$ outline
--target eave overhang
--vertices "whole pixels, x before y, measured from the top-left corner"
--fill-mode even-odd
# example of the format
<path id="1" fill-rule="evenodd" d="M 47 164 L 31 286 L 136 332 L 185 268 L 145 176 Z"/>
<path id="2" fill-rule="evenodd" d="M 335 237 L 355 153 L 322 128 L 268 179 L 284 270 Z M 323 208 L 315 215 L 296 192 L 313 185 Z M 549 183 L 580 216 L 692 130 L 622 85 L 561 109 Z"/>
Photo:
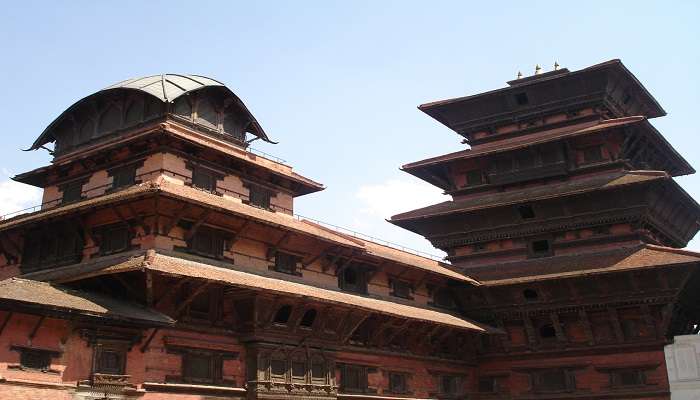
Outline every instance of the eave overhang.
<path id="1" fill-rule="evenodd" d="M 524 79 L 512 82 L 510 86 L 478 94 L 422 104 L 418 108 L 457 133 L 466 137 L 467 131 L 475 126 L 487 125 L 496 120 L 508 120 L 519 114 L 534 114 L 538 112 L 537 108 L 566 108 L 565 102 L 573 99 L 565 99 L 561 105 L 554 104 L 550 102 L 538 107 L 523 107 L 513 111 L 504 111 L 496 115 L 475 115 L 471 120 L 465 121 L 447 115 L 452 114 L 463 115 L 465 110 L 472 109 L 480 109 L 480 105 L 497 97 L 511 92 L 516 93 L 527 88 L 533 88 L 539 85 L 555 80 L 585 80 L 588 76 L 602 71 L 622 78 L 625 86 L 632 89 L 640 104 L 645 110 L 644 114 L 648 119 L 666 115 L 666 113 L 656 100 L 631 72 L 625 67 L 618 58 L 576 71 L 553 74 L 545 74 L 537 79 Z M 605 97 L 604 93 L 595 93 L 591 99 L 575 99 L 579 103 L 603 101 Z"/>

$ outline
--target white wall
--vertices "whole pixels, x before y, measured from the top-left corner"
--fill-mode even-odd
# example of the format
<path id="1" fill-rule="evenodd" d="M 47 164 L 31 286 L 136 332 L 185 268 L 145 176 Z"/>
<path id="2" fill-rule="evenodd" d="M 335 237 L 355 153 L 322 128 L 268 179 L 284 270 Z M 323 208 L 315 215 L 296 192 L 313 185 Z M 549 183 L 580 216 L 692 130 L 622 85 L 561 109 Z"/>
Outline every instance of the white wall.
<path id="1" fill-rule="evenodd" d="M 674 343 L 665 347 L 665 355 L 669 380 L 671 388 L 671 400 L 700 400 L 700 335 L 683 335 L 674 337 Z"/>

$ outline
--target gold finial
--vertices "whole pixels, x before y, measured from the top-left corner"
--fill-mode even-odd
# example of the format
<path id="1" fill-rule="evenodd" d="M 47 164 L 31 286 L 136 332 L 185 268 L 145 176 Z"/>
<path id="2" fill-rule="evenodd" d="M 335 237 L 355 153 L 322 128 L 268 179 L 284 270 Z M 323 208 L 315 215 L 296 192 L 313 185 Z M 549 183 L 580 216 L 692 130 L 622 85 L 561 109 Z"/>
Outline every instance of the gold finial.
<path id="1" fill-rule="evenodd" d="M 535 68 L 535 75 L 539 75 L 540 74 L 542 69 L 539 65 L 538 63 Z"/>
<path id="2" fill-rule="evenodd" d="M 516 80 L 517 79 L 521 79 L 523 76 L 523 74 L 519 71 L 518 71 Z"/>
<path id="3" fill-rule="evenodd" d="M 554 69 L 555 71 L 559 69 L 560 66 L 556 60 L 554 64 Z"/>

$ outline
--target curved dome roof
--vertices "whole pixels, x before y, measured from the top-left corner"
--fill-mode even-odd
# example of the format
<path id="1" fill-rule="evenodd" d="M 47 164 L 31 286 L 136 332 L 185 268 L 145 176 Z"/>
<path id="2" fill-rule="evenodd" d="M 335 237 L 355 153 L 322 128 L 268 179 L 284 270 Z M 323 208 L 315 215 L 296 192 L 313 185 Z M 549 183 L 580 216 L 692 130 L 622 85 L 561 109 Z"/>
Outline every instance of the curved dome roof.
<path id="1" fill-rule="evenodd" d="M 200 89 L 206 87 L 217 86 L 226 87 L 223 83 L 207 77 L 195 75 L 163 74 L 131 79 L 120 82 L 103 89 L 106 90 L 122 88 L 139 90 L 155 96 L 164 102 L 171 102 L 180 96 L 194 90 Z"/>
<path id="2" fill-rule="evenodd" d="M 152 96 L 164 103 L 171 103 L 181 96 L 190 92 L 210 87 L 222 87 L 240 107 L 251 121 L 251 127 L 250 131 L 261 139 L 271 143 L 277 143 L 270 140 L 258 122 L 239 97 L 222 83 L 214 79 L 198 75 L 172 74 L 163 74 L 125 80 L 109 86 L 78 101 L 58 116 L 41 134 L 32 145 L 29 150 L 36 150 L 45 144 L 55 140 L 52 132 L 53 128 L 59 124 L 65 116 L 89 99 L 107 92 L 118 90 L 136 90 Z"/>

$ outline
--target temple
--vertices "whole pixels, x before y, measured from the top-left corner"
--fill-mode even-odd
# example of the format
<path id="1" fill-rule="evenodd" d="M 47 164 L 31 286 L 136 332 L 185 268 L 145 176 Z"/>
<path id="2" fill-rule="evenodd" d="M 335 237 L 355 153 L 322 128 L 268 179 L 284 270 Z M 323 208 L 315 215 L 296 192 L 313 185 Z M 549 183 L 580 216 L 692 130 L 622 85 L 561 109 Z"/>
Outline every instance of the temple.
<path id="1" fill-rule="evenodd" d="M 615 60 L 573 72 L 561 69 L 508 82 L 508 87 L 481 94 L 422 105 L 421 110 L 463 136 L 468 149 L 404 165 L 403 170 L 444 190 L 451 200 L 391 217 L 390 222 L 424 236 L 448 255 L 442 262 L 294 215 L 294 198 L 324 190 L 323 185 L 300 174 L 280 160 L 254 152 L 248 145 L 256 139 L 275 144 L 239 97 L 215 79 L 192 75 L 159 75 L 123 81 L 81 99 L 56 118 L 29 148 L 50 150 L 52 164 L 15 176 L 15 180 L 44 189 L 40 208 L 0 219 L 0 398 L 15 399 L 318 399 L 374 400 L 427 399 L 671 399 L 663 347 L 677 335 L 697 334 L 700 321 L 700 254 L 682 249 L 700 228 L 700 207 L 672 178 L 695 172 L 647 120 L 666 113 L 622 63 Z"/>

